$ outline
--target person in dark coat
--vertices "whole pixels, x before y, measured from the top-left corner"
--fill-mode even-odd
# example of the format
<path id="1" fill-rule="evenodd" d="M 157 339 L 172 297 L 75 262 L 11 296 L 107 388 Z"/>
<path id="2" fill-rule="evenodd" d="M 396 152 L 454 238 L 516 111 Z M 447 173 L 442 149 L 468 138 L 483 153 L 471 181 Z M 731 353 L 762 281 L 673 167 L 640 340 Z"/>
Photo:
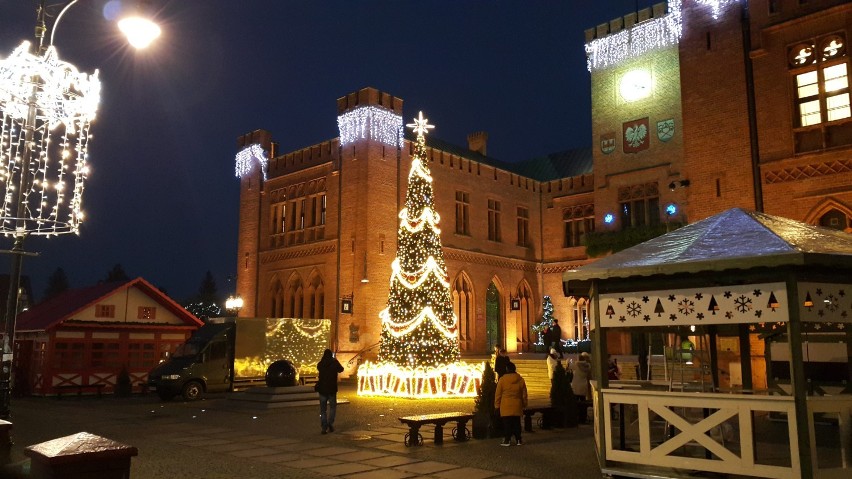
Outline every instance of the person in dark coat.
<path id="1" fill-rule="evenodd" d="M 555 349 L 558 353 L 560 359 L 564 358 L 564 353 L 561 341 L 562 333 L 557 319 L 553 319 L 551 327 L 549 329 L 550 343 L 545 345 Z"/>
<path id="2" fill-rule="evenodd" d="M 338 374 L 344 371 L 344 369 L 338 360 L 334 358 L 332 351 L 326 348 L 320 361 L 317 365 L 318 373 L 318 378 L 315 388 L 319 395 L 321 428 L 321 433 L 334 432 L 333 424 L 335 419 L 337 402 L 336 397 L 338 389 Z"/>
<path id="3" fill-rule="evenodd" d="M 507 371 L 508 364 L 510 363 L 510 359 L 505 349 L 503 348 L 498 348 L 496 353 L 494 369 L 498 379 L 504 375 Z"/>

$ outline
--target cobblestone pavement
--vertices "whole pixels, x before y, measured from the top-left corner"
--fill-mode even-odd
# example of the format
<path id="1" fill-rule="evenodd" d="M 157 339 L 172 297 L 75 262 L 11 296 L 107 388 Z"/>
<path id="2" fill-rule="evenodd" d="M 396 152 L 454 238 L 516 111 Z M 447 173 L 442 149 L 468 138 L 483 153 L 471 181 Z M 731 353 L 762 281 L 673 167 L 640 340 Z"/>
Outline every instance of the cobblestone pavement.
<path id="1" fill-rule="evenodd" d="M 580 479 L 601 477 L 594 451 L 592 426 L 586 424 L 574 429 L 538 430 L 524 434 L 524 446 L 499 447 L 500 438 L 455 442 L 449 437 L 451 428 L 447 424 L 444 445 L 434 445 L 431 426 L 423 426 L 424 446 L 404 447 L 403 438 L 407 428 L 396 419 L 404 415 L 473 410 L 473 399 L 435 400 L 416 400 L 357 397 L 351 385 L 344 383 L 338 397 L 351 403 L 338 405 L 335 433 L 321 435 L 317 406 L 274 409 L 257 409 L 218 393 L 194 404 L 177 401 L 163 403 L 154 395 L 127 398 L 103 397 L 26 398 L 13 400 L 11 464 L 0 470 L 0 477 L 25 477 L 29 466 L 22 450 L 27 446 L 84 431 L 137 447 L 140 454 L 132 459 L 131 477 L 135 479 L 158 478 L 239 478 L 243 479 L 336 477 L 352 479 L 428 477 L 450 479 L 494 479 L 568 477 Z"/>

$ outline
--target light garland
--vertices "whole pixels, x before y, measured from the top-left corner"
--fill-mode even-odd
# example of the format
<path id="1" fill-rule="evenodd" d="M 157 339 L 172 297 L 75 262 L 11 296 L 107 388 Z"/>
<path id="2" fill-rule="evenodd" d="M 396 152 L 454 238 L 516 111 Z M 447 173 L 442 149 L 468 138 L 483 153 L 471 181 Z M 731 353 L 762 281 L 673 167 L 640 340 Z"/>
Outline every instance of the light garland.
<path id="1" fill-rule="evenodd" d="M 683 25 L 682 0 L 668 0 L 668 14 L 658 18 L 653 18 L 636 24 L 628 28 L 601 38 L 594 39 L 584 45 L 587 56 L 587 68 L 590 72 L 607 68 L 632 58 L 636 58 L 650 51 L 678 44 L 682 35 Z M 713 19 L 718 19 L 724 7 L 740 0 L 695 0 L 700 4 L 711 7 Z"/>
<path id="2" fill-rule="evenodd" d="M 362 106 L 354 109 L 339 116 L 337 121 L 340 134 L 340 145 L 344 146 L 362 139 L 374 140 L 392 146 L 401 147 L 403 143 L 402 117 L 386 109 L 373 106 Z"/>
<path id="3" fill-rule="evenodd" d="M 421 368 L 403 367 L 393 363 L 381 362 L 376 364 L 368 362 L 361 365 L 358 370 L 358 394 L 362 396 L 374 396 L 420 398 L 437 398 L 474 397 L 480 384 L 484 363 L 470 364 L 459 361 L 447 364 L 439 364 L 432 368 Z"/>
<path id="4" fill-rule="evenodd" d="M 237 153 L 235 161 L 235 176 L 241 178 L 250 172 L 255 159 L 260 164 L 264 182 L 267 178 L 268 160 L 265 151 L 260 144 L 255 143 L 245 147 Z"/>
<path id="5" fill-rule="evenodd" d="M 54 235 L 79 232 L 79 225 L 83 222 L 82 195 L 88 173 L 88 143 L 91 138 L 90 123 L 95 119 L 100 99 L 100 84 L 97 71 L 90 75 L 80 72 L 72 64 L 59 60 L 56 49 L 51 45 L 40 55 L 30 53 L 31 43 L 23 42 L 10 56 L 0 61 L 0 173 L 0 182 L 3 186 L 0 231 L 5 235 Z M 23 176 L 25 191 L 18 191 Z"/>
<path id="6" fill-rule="evenodd" d="M 605 37 L 592 40 L 585 45 L 587 57 L 587 67 L 589 71 L 604 69 L 631 58 L 635 58 L 653 50 L 677 44 L 682 33 L 682 23 L 681 0 L 673 0 L 669 2 L 668 13 L 662 17 L 650 19 L 636 24 L 631 27 Z"/>
<path id="7" fill-rule="evenodd" d="M 417 327 L 421 325 L 425 320 L 431 323 L 444 335 L 445 338 L 450 340 L 457 339 L 457 319 L 454 314 L 451 326 L 443 323 L 430 306 L 426 306 L 418 315 L 405 322 L 396 322 L 392 321 L 388 309 L 385 309 L 379 313 L 383 325 L 394 338 L 401 338 L 409 334 Z"/>
<path id="8" fill-rule="evenodd" d="M 433 229 L 440 236 L 440 229 L 437 228 L 440 218 L 439 214 L 431 208 L 428 207 L 423 209 L 422 213 L 416 218 L 409 218 L 407 208 L 403 208 L 398 216 L 402 220 L 400 226 L 405 229 L 410 233 L 416 233 L 421 231 L 427 226 Z"/>
<path id="9" fill-rule="evenodd" d="M 421 287 L 428 278 L 434 277 L 442 287 L 450 288 L 449 282 L 446 277 L 445 269 L 430 255 L 424 264 L 418 270 L 412 271 L 403 271 L 398 257 L 392 263 L 391 286 L 395 280 L 401 285 L 408 289 L 415 289 Z"/>

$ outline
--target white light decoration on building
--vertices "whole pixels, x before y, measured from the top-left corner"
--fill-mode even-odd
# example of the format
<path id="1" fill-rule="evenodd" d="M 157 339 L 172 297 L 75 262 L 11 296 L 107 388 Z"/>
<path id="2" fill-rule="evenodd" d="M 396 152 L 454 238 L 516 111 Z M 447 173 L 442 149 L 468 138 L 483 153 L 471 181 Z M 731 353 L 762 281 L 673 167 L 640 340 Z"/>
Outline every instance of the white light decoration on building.
<path id="1" fill-rule="evenodd" d="M 677 44 L 682 32 L 681 0 L 673 0 L 668 3 L 668 13 L 662 17 L 650 19 L 636 24 L 627 29 L 588 42 L 585 46 L 587 57 L 587 67 L 589 71 L 604 69 L 629 59 L 638 57 L 650 51 Z"/>
<path id="2" fill-rule="evenodd" d="M 697 3 L 709 6 L 712 8 L 712 15 L 714 19 L 718 19 L 721 13 L 722 9 L 728 5 L 734 3 L 736 3 L 740 0 L 696 0 Z"/>
<path id="3" fill-rule="evenodd" d="M 237 177 L 242 177 L 250 172 L 255 161 L 261 166 L 262 175 L 264 180 L 267 180 L 268 159 L 265 151 L 260 144 L 255 143 L 244 148 L 237 153 L 235 161 L 235 173 Z"/>
<path id="4" fill-rule="evenodd" d="M 401 147 L 403 142 L 403 124 L 402 117 L 386 109 L 373 106 L 361 106 L 338 116 L 338 126 L 340 134 L 340 145 L 344 146 L 362 139 L 374 140 L 392 146 Z"/>
<path id="5" fill-rule="evenodd" d="M 682 0 L 669 0 L 667 14 L 661 17 L 648 19 L 618 32 L 588 42 L 585 46 L 587 57 L 587 67 L 589 71 L 601 70 L 632 58 L 636 58 L 650 51 L 677 44 L 682 34 Z M 711 7 L 713 19 L 718 19 L 724 7 L 740 0 L 696 0 L 697 3 Z"/>
<path id="6" fill-rule="evenodd" d="M 90 123 L 95 119 L 100 99 L 100 83 L 97 70 L 92 74 L 81 73 L 72 64 L 59 60 L 56 49 L 49 45 L 42 54 L 30 54 L 30 42 L 23 42 L 9 57 L 0 60 L 0 182 L 3 187 L 0 230 L 6 236 L 41 235 L 47 236 L 68 233 L 78 233 L 83 218 L 82 201 L 85 180 L 88 174 L 88 143 L 91 138 Z"/>
<path id="7" fill-rule="evenodd" d="M 628 102 L 636 101 L 647 97 L 653 92 L 653 80 L 651 74 L 645 70 L 631 70 L 622 77 L 619 87 L 620 93 L 623 99 Z"/>

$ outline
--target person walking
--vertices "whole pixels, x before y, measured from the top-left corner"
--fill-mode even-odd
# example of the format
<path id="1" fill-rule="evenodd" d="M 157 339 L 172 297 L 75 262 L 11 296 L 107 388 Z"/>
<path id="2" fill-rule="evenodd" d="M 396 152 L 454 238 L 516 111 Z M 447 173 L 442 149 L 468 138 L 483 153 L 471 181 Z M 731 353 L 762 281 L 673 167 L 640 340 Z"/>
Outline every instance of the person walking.
<path id="1" fill-rule="evenodd" d="M 315 385 L 315 391 L 319 394 L 321 433 L 334 432 L 334 424 L 336 413 L 336 408 L 337 402 L 336 397 L 338 389 L 338 374 L 345 370 L 335 357 L 330 349 L 326 348 L 320 361 L 317 365 L 318 373 L 318 379 Z"/>
<path id="2" fill-rule="evenodd" d="M 495 395 L 495 407 L 499 410 L 504 426 L 504 440 L 499 446 L 510 446 L 513 434 L 518 446 L 522 445 L 521 428 L 521 417 L 528 402 L 527 388 L 524 380 L 516 371 L 516 366 L 510 362 L 507 368 L 507 372 L 499 379 Z"/>
<path id="3" fill-rule="evenodd" d="M 578 399 L 585 400 L 590 398 L 589 383 L 589 379 L 591 372 L 590 354 L 586 352 L 584 352 L 579 355 L 578 361 L 574 364 L 573 371 L 573 376 L 571 385 L 574 394 Z"/>
<path id="4" fill-rule="evenodd" d="M 507 352 L 504 348 L 498 347 L 496 352 L 494 370 L 497 375 L 498 381 L 507 371 L 507 365 L 511 362 Z"/>

